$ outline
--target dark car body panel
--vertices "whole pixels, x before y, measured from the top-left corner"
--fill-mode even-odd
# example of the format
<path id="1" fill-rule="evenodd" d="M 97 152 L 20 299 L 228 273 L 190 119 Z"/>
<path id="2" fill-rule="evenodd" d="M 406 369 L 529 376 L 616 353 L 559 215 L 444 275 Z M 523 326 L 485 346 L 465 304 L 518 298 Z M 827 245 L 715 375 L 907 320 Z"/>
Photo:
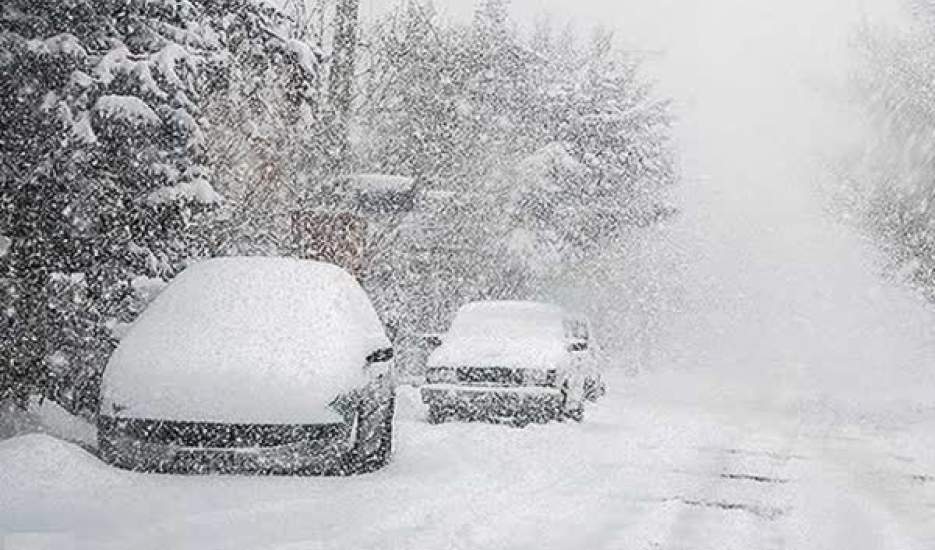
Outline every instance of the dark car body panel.
<path id="1" fill-rule="evenodd" d="M 421 390 L 423 401 L 428 405 L 443 418 L 450 417 L 471 420 L 494 421 L 506 420 L 517 423 L 544 422 L 557 418 L 561 415 L 565 399 L 564 394 L 559 389 L 540 387 L 514 387 L 510 388 L 482 387 L 469 388 L 461 385 L 427 384 Z"/>
<path id="2" fill-rule="evenodd" d="M 395 406 L 394 392 L 389 377 L 382 376 L 363 389 L 335 400 L 334 408 L 345 417 L 343 422 L 316 424 L 271 424 L 206 422 L 129 418 L 101 415 L 98 420 L 99 455 L 105 462 L 129 470 L 158 473 L 193 474 L 328 475 L 343 475 L 371 471 L 382 465 L 391 449 L 392 419 Z"/>

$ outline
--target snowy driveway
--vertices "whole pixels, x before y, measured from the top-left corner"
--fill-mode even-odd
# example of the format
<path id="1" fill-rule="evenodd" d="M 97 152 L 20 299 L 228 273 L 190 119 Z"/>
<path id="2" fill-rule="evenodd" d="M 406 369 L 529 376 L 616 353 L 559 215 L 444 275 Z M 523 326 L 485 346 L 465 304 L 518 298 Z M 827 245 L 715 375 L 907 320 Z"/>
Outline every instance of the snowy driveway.
<path id="1" fill-rule="evenodd" d="M 520 429 L 484 424 L 429 426 L 414 390 L 403 390 L 398 415 L 397 453 L 391 466 L 377 474 L 345 479 L 186 477 L 132 474 L 107 467 L 77 448 L 40 435 L 0 442 L 0 529 L 15 541 L 24 531 L 66 534 L 78 548 L 111 549 L 474 549 L 550 548 L 707 549 L 935 549 L 935 431 L 931 411 L 885 421 L 865 419 L 855 424 L 833 421 L 830 412 L 797 404 L 762 403 L 729 397 L 694 399 L 690 380 L 672 374 L 635 382 L 611 377 L 612 391 L 583 425 L 557 424 Z"/>

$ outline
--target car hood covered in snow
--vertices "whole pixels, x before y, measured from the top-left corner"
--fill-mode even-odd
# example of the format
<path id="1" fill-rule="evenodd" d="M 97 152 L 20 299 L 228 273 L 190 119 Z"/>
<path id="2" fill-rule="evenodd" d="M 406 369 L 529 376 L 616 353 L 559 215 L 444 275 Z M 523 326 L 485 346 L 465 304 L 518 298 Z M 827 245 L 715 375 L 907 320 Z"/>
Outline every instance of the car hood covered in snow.
<path id="1" fill-rule="evenodd" d="M 492 367 L 552 369 L 565 367 L 568 357 L 564 344 L 553 340 L 531 338 L 518 340 L 502 338 L 472 338 L 468 337 L 446 342 L 429 357 L 428 367 Z"/>
<path id="2" fill-rule="evenodd" d="M 391 345 L 365 293 L 351 276 L 334 265 L 299 260 L 263 258 L 231 258 L 206 261 L 192 266 L 179 275 L 134 324 L 109 361 L 103 381 L 101 413 L 132 418 L 235 423 L 318 423 L 341 420 L 329 407 L 334 398 L 366 383 L 364 368 L 367 354 Z"/>
<path id="3" fill-rule="evenodd" d="M 493 301 L 467 304 L 459 310 L 443 343 L 429 358 L 428 367 L 492 366 L 514 368 L 534 368 L 547 369 L 564 367 L 568 359 L 563 325 L 564 311 L 557 306 L 535 302 Z"/>

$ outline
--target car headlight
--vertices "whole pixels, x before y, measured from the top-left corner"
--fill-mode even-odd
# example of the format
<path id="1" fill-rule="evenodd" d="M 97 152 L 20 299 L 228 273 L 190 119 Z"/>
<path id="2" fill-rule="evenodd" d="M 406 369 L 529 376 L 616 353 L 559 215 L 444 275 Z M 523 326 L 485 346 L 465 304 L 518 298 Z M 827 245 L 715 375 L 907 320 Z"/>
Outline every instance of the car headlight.
<path id="1" fill-rule="evenodd" d="M 524 369 L 523 378 L 524 385 L 529 386 L 554 386 L 556 383 L 556 371 L 553 369 L 546 370 L 536 369 Z"/>
<path id="2" fill-rule="evenodd" d="M 457 382 L 458 380 L 456 369 L 452 368 L 442 367 L 440 368 L 429 368 L 426 374 L 426 381 L 429 383 L 433 383 L 452 384 Z"/>

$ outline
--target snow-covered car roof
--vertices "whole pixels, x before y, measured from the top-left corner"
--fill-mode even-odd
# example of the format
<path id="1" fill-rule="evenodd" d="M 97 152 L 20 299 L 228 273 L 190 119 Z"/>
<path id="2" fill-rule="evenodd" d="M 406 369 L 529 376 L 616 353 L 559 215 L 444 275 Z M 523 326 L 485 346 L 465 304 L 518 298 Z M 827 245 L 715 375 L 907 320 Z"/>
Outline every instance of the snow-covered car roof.
<path id="1" fill-rule="evenodd" d="M 483 301 L 469 303 L 461 307 L 455 316 L 449 334 L 478 336 L 483 335 L 508 335 L 514 337 L 531 336 L 544 337 L 550 335 L 559 339 L 563 339 L 563 323 L 565 316 L 564 310 L 558 306 L 546 303 L 527 301 Z"/>
<path id="2" fill-rule="evenodd" d="M 469 303 L 459 310 L 442 344 L 428 359 L 428 367 L 487 366 L 498 366 L 514 368 L 557 368 L 567 360 L 567 352 L 564 328 L 565 312 L 561 307 L 552 304 L 524 301 L 487 301 Z"/>
<path id="3" fill-rule="evenodd" d="M 331 264 L 282 258 L 227 258 L 204 261 L 185 270 L 162 292 L 134 324 L 107 364 L 102 391 L 102 413 L 128 417 L 188 421 L 255 423 L 312 423 L 333 421 L 339 417 L 327 407 L 336 396 L 365 383 L 363 368 L 368 353 L 391 345 L 366 294 L 348 273 Z"/>

